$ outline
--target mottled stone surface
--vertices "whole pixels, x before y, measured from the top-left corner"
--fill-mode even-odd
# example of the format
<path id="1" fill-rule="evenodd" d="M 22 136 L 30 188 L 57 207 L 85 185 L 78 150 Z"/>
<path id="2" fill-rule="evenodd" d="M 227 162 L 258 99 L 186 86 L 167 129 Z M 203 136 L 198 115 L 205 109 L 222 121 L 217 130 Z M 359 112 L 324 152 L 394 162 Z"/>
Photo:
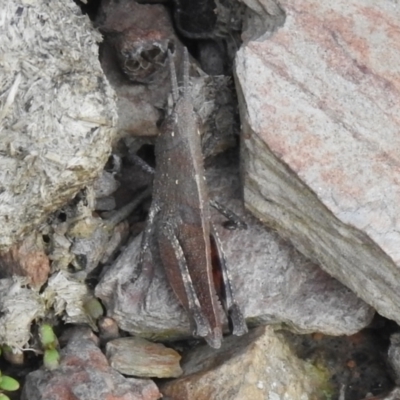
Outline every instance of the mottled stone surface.
<path id="1" fill-rule="evenodd" d="M 182 364 L 184 373 L 182 377 L 161 385 L 161 391 L 163 395 L 173 399 L 186 400 L 207 400 L 211 399 L 220 400 L 228 399 L 233 400 L 252 399 L 256 400 L 273 399 L 293 400 L 322 398 L 322 390 L 326 390 L 328 385 L 323 376 L 316 368 L 299 359 L 292 353 L 286 340 L 269 327 L 261 327 L 240 338 L 231 337 L 226 340 L 220 349 L 216 350 L 205 346 L 199 347 L 187 354 Z"/>
<path id="2" fill-rule="evenodd" d="M 236 76 L 239 92 L 243 131 L 243 170 L 246 206 L 255 214 L 291 240 L 297 248 L 350 288 L 383 315 L 400 323 L 400 135 L 400 92 L 400 8 L 396 1 L 305 1 L 281 1 L 280 5 L 286 14 L 284 21 L 276 22 L 274 34 L 258 31 L 259 40 L 249 40 L 238 53 L 236 63 Z M 270 1 L 260 1 L 257 12 L 262 14 Z"/>
<path id="3" fill-rule="evenodd" d="M 212 209 L 212 219 L 219 234 L 230 269 L 236 297 L 249 323 L 256 324 L 278 324 L 283 323 L 298 331 L 305 332 L 321 331 L 330 334 L 337 335 L 354 333 L 366 326 L 375 312 L 348 289 L 301 255 L 287 242 L 283 240 L 274 232 L 268 229 L 243 209 L 240 193 L 238 170 L 230 161 L 225 161 L 222 156 L 218 163 L 208 171 L 208 182 L 211 189 L 211 196 L 238 214 L 248 225 L 247 229 L 227 230 L 222 225 L 227 219 Z M 120 328 L 134 335 L 160 339 L 173 339 L 192 336 L 187 315 L 178 303 L 166 280 L 165 273 L 158 265 L 155 269 L 155 275 L 145 296 L 141 297 L 141 277 L 135 282 L 130 282 L 140 249 L 141 235 L 132 241 L 113 265 L 106 271 L 96 289 L 95 293 L 105 304 L 108 315 L 117 321 Z M 233 164 L 238 163 L 233 156 Z"/>
<path id="4" fill-rule="evenodd" d="M 135 337 L 126 337 L 109 341 L 106 346 L 106 355 L 112 367 L 125 375 L 141 377 L 168 378 L 177 377 L 181 375 L 182 371 L 179 365 L 181 357 L 175 350 L 166 347 L 162 344 L 153 343 L 141 338 Z"/>
<path id="5" fill-rule="evenodd" d="M 156 385 L 150 380 L 142 379 L 126 378 L 109 366 L 105 356 L 92 340 L 81 335 L 72 336 L 68 344 L 61 352 L 61 360 L 60 365 L 57 369 L 50 371 L 43 369 L 39 369 L 27 375 L 23 389 L 21 399 L 26 400 L 92 400 L 96 399 L 119 400 L 155 400 L 161 397 Z"/>
<path id="6" fill-rule="evenodd" d="M 45 245 L 42 236 L 36 232 L 33 232 L 22 241 L 11 247 L 8 251 L 0 253 L 0 278 L 9 277 L 15 275 L 27 277 L 27 282 L 32 286 L 39 289 L 47 280 L 50 270 L 50 262 L 48 256 L 45 252 Z"/>
<path id="7" fill-rule="evenodd" d="M 111 142 L 115 133 L 116 110 L 112 91 L 102 72 L 98 58 L 98 42 L 102 38 L 72 0 L 60 2 L 4 0 L 0 12 L 1 58 L 0 69 L 0 223 L 2 230 L 0 237 L 0 249 L 5 250 L 40 223 L 51 213 L 71 199 L 100 172 L 111 150 Z"/>

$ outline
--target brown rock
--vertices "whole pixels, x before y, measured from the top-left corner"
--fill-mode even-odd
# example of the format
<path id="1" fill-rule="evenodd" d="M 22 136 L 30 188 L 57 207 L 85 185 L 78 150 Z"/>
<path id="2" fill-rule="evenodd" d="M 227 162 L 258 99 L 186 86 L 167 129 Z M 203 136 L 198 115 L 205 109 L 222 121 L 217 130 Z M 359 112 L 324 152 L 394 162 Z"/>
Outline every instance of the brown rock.
<path id="1" fill-rule="evenodd" d="M 101 317 L 98 322 L 98 325 L 100 333 L 100 337 L 103 342 L 107 342 L 110 340 L 119 338 L 119 329 L 117 324 L 116 321 L 109 317 Z"/>

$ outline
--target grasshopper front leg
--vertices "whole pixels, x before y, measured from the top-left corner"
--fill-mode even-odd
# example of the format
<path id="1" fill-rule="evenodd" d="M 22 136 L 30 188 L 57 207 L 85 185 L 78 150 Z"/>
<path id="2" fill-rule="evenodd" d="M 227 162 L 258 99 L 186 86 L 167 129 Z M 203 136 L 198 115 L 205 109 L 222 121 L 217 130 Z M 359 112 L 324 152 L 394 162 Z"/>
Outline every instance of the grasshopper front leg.
<path id="1" fill-rule="evenodd" d="M 140 250 L 139 258 L 136 264 L 132 275 L 128 281 L 121 286 L 121 290 L 129 291 L 133 299 L 133 303 L 145 307 L 146 296 L 154 275 L 154 263 L 159 260 L 155 260 L 156 248 L 154 241 L 155 222 L 157 215 L 159 212 L 159 208 L 154 205 L 152 205 L 148 216 L 145 230 L 143 231 Z"/>

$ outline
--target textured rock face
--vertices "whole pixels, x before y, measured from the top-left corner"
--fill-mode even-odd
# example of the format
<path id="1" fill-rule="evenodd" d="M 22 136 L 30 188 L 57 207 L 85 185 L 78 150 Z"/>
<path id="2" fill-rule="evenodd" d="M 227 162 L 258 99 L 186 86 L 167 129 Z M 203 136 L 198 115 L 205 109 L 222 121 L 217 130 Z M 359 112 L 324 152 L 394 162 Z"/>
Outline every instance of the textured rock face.
<path id="1" fill-rule="evenodd" d="M 300 251 L 317 262 L 327 271 L 345 284 L 383 315 L 400 323 L 400 185 L 400 104 L 399 100 L 400 82 L 400 7 L 392 1 L 367 2 L 361 1 L 305 1 L 280 1 L 286 17 L 282 26 L 282 15 L 276 19 L 278 27 L 273 34 L 267 35 L 261 29 L 256 33 L 261 39 L 247 42 L 237 54 L 236 75 L 240 96 L 243 131 L 244 180 L 246 205 L 254 214 L 273 226 L 292 241 Z M 248 1 L 249 6 L 262 15 L 272 2 L 262 1 L 257 3 Z M 255 39 L 253 31 L 245 37 Z"/>
<path id="2" fill-rule="evenodd" d="M 187 400 L 191 399 L 204 400 L 212 399 L 221 400 L 230 399 L 234 400 L 249 399 L 261 400 L 266 399 L 285 399 L 290 400 L 315 399 L 328 385 L 323 376 L 316 368 L 304 361 L 299 359 L 293 354 L 287 341 L 278 333 L 274 333 L 271 327 L 261 327 L 240 338 L 228 338 L 219 350 L 202 347 L 197 348 L 187 354 L 183 363 L 184 376 L 161 385 L 161 391 L 163 395 L 173 399 Z"/>
<path id="3" fill-rule="evenodd" d="M 99 173 L 108 157 L 114 132 L 113 126 L 116 115 L 113 94 L 103 74 L 98 59 L 98 42 L 102 39 L 73 1 L 51 2 L 41 0 L 33 2 L 20 2 L 12 0 L 4 0 L 0 12 L 1 58 L 0 67 L 0 223 L 2 230 L 0 237 L 0 250 L 5 249 L 40 222 L 51 212 L 70 199 Z"/>

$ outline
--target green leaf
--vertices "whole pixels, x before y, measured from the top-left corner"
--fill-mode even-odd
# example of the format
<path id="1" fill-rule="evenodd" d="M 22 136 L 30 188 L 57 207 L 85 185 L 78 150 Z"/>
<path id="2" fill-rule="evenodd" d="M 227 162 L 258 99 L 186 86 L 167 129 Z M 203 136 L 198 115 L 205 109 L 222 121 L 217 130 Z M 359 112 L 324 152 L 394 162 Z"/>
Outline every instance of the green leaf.
<path id="1" fill-rule="evenodd" d="M 56 369 L 59 365 L 60 357 L 59 352 L 55 349 L 48 349 L 46 350 L 45 350 L 43 359 L 44 365 L 47 369 L 51 370 Z"/>
<path id="2" fill-rule="evenodd" d="M 13 391 L 18 390 L 20 386 L 18 381 L 8 376 L 3 375 L 0 384 L 0 389 L 7 391 Z"/>
<path id="3" fill-rule="evenodd" d="M 93 297 L 89 299 L 84 303 L 84 308 L 87 313 L 94 319 L 96 320 L 102 316 L 103 314 L 103 308 L 100 302 L 97 298 Z"/>
<path id="4" fill-rule="evenodd" d="M 4 394 L 2 393 L 0 393 L 0 400 L 10 400 L 10 398 Z"/>
<path id="5" fill-rule="evenodd" d="M 55 334 L 54 333 L 52 326 L 46 323 L 43 323 L 39 328 L 39 334 L 41 343 L 44 348 L 53 347 L 55 347 L 57 343 L 57 339 Z"/>

